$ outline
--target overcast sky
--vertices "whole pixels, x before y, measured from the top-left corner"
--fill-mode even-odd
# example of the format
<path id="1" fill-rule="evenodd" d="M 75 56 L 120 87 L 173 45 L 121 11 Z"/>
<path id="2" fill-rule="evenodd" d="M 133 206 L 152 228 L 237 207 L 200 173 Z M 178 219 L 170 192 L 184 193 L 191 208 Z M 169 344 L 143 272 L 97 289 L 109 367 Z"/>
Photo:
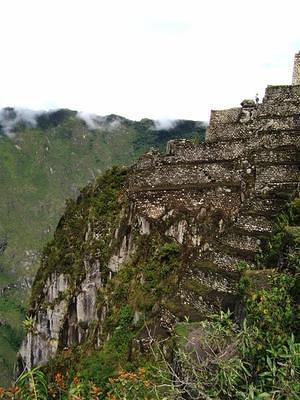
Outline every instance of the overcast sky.
<path id="1" fill-rule="evenodd" d="M 211 109 L 216 109 L 237 106 L 243 98 L 254 98 L 257 91 L 261 98 L 267 84 L 290 84 L 294 53 L 300 50 L 300 0 L 294 0 L 65 0 L 0 0 L 1 61 L 0 66 L 0 107 L 9 106 L 23 107 L 37 110 L 64 107 L 103 115 L 113 113 L 134 119 L 148 118 L 185 118 L 208 121 Z"/>

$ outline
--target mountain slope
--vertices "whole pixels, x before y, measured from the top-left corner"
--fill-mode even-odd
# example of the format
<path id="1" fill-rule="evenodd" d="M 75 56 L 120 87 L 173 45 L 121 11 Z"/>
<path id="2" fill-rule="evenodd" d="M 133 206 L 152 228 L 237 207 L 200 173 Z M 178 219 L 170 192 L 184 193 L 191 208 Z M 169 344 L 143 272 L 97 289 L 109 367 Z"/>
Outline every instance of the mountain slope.
<path id="1" fill-rule="evenodd" d="M 199 135 L 203 137 L 204 128 L 191 121 L 183 121 L 178 123 L 177 127 L 168 131 L 157 131 L 153 129 L 153 122 L 149 120 L 144 120 L 140 122 L 133 122 L 117 116 L 111 116 L 103 126 L 98 129 L 90 130 L 84 122 L 76 117 L 76 113 L 65 110 L 58 121 L 52 121 L 47 113 L 39 117 L 38 124 L 35 128 L 29 128 L 18 126 L 13 137 L 0 136 L 0 237 L 7 240 L 7 247 L 5 251 L 6 260 L 9 264 L 6 271 L 28 276 L 35 262 L 37 252 L 51 235 L 64 206 L 64 200 L 69 197 L 76 197 L 79 188 L 113 165 L 129 164 L 140 154 L 152 146 L 165 146 L 166 142 L 170 137 Z M 119 122 L 114 127 L 112 121 Z"/>
<path id="2" fill-rule="evenodd" d="M 27 114 L 8 108 L 0 112 L 0 176 L 0 254 L 0 355 L 0 379 L 8 380 L 11 374 L 13 360 L 11 356 L 19 346 L 24 307 L 28 295 L 26 294 L 39 263 L 41 249 L 51 236 L 64 209 L 66 198 L 75 198 L 79 193 L 78 189 L 94 179 L 98 175 L 113 165 L 125 165 L 130 163 L 151 146 L 163 148 L 169 138 L 184 137 L 195 137 L 203 139 L 205 127 L 202 123 L 190 121 L 177 121 L 168 129 L 159 129 L 152 120 L 133 121 L 114 115 L 103 117 L 81 115 L 72 110 L 58 110 L 54 112 L 35 114 L 29 119 Z M 12 340 L 7 330 L 16 331 L 16 337 Z"/>

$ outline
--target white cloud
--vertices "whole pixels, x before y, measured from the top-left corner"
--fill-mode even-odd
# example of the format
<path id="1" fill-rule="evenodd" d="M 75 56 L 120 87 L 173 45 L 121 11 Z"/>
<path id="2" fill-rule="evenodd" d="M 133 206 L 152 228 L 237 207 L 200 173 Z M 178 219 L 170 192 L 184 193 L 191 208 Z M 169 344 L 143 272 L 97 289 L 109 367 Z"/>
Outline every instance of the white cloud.
<path id="1" fill-rule="evenodd" d="M 36 125 L 36 118 L 41 112 L 24 109 L 8 107 L 0 110 L 0 124 L 5 134 L 13 136 L 13 129 L 18 123 L 22 122 L 31 127 Z"/>
<path id="2" fill-rule="evenodd" d="M 93 130 L 96 129 L 115 130 L 121 127 L 122 121 L 122 119 L 118 116 L 113 117 L 105 116 L 100 116 L 95 114 L 84 112 L 77 112 L 77 117 L 85 122 L 89 129 Z"/>
<path id="3" fill-rule="evenodd" d="M 169 130 L 176 127 L 178 120 L 166 119 L 161 119 L 157 120 L 154 120 L 154 126 L 155 130 Z"/>
<path id="4" fill-rule="evenodd" d="M 208 120 L 210 110 L 238 105 L 244 97 L 253 97 L 257 91 L 261 97 L 267 84 L 287 84 L 291 82 L 293 54 L 300 49 L 300 34 L 298 21 L 300 12 L 300 2 L 296 0 L 253 0 L 251 4 L 235 0 L 150 0 L 26 0 L 1 0 L 0 5 L 1 23 L 0 27 L 2 60 L 0 68 L 1 106 L 11 105 L 25 108 L 42 109 L 65 107 L 102 115 L 114 113 L 135 119 L 146 117 L 160 119 L 167 115 L 171 119 L 182 118 Z"/>
<path id="5" fill-rule="evenodd" d="M 78 112 L 77 115 L 77 117 L 85 122 L 89 129 L 95 129 L 99 128 L 102 122 L 102 118 L 94 114 L 83 112 Z"/>

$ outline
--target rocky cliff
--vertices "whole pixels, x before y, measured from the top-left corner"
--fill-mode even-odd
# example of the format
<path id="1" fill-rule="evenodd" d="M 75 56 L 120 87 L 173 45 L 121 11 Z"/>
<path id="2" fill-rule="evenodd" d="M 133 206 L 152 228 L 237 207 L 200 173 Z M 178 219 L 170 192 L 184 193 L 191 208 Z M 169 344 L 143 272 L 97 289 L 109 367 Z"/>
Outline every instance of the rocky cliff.
<path id="1" fill-rule="evenodd" d="M 265 244 L 272 231 L 273 216 L 282 209 L 287 198 L 298 190 L 300 133 L 300 85 L 287 86 L 268 86 L 262 104 L 244 100 L 239 108 L 212 112 L 205 144 L 196 144 L 188 140 L 169 141 L 165 155 L 153 150 L 144 155 L 128 170 L 114 169 L 83 190 L 77 201 L 70 203 L 58 226 L 53 240 L 45 249 L 41 266 L 34 283 L 30 314 L 28 318 L 28 332 L 20 351 L 23 364 L 29 367 L 45 363 L 63 349 L 79 345 L 102 347 L 105 342 L 120 326 L 120 316 L 126 306 L 132 310 L 135 329 L 132 352 L 145 349 L 150 335 L 169 335 L 177 321 L 186 318 L 197 321 L 219 307 L 236 309 L 236 282 L 239 276 L 238 266 L 242 260 L 252 266 L 264 249 Z"/>

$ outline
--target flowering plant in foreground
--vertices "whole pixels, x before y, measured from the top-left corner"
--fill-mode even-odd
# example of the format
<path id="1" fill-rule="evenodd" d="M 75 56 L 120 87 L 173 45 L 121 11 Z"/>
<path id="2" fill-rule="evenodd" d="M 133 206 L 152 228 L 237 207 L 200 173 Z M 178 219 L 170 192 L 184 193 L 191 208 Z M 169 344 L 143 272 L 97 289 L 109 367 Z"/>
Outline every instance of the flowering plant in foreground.
<path id="1" fill-rule="evenodd" d="M 119 371 L 117 376 L 109 379 L 109 391 L 107 395 L 107 400 L 113 400 L 130 399 L 135 400 L 141 399 L 150 400 L 154 399 L 154 383 L 146 377 L 146 372 L 144 368 L 140 368 L 135 372 L 129 372 L 122 370 Z"/>

